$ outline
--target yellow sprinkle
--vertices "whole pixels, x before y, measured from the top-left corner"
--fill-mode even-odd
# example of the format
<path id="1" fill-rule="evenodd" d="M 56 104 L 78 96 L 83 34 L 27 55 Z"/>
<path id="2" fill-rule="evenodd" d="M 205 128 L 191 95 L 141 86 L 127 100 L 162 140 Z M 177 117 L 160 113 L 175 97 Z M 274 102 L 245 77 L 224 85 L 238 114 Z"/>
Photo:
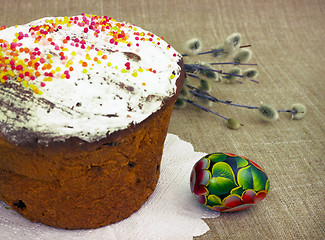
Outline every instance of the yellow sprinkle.
<path id="1" fill-rule="evenodd" d="M 87 73 L 87 69 L 83 69 L 82 73 Z"/>
<path id="2" fill-rule="evenodd" d="M 68 51 L 68 48 L 62 48 L 62 51 Z"/>
<path id="3" fill-rule="evenodd" d="M 76 56 L 77 54 L 74 50 L 71 54 L 72 56 Z"/>
<path id="4" fill-rule="evenodd" d="M 64 75 L 63 73 L 61 76 L 61 79 L 65 79 L 66 77 L 65 73 Z"/>
<path id="5" fill-rule="evenodd" d="M 101 61 L 99 60 L 98 59 L 97 64 L 101 64 Z"/>
<path id="6" fill-rule="evenodd" d="M 103 54 L 103 53 L 100 49 L 97 53 L 98 56 L 102 56 Z"/>
<path id="7" fill-rule="evenodd" d="M 58 72 L 62 70 L 60 69 L 62 68 L 58 67 L 54 70 Z"/>
<path id="8" fill-rule="evenodd" d="M 135 72 L 133 73 L 132 74 L 133 77 L 137 77 L 137 73 Z"/>
<path id="9" fill-rule="evenodd" d="M 28 82 L 24 80 L 25 81 L 22 81 L 23 86 L 26 88 L 28 88 Z"/>
<path id="10" fill-rule="evenodd" d="M 143 72 L 143 69 L 141 68 L 138 69 L 139 72 Z"/>
<path id="11" fill-rule="evenodd" d="M 111 62 L 108 62 L 107 65 L 109 67 L 112 65 Z"/>
<path id="12" fill-rule="evenodd" d="M 49 63 L 53 63 L 53 60 L 51 59 L 49 59 Z"/>
<path id="13" fill-rule="evenodd" d="M 22 78 L 18 77 L 17 76 L 17 81 L 20 82 L 22 81 Z"/>
<path id="14" fill-rule="evenodd" d="M 66 67 L 68 67 L 72 65 L 73 63 L 73 61 L 72 60 L 68 60 L 66 64 Z"/>
<path id="15" fill-rule="evenodd" d="M 35 85 L 31 84 L 30 83 L 30 87 L 34 92 L 37 88 Z"/>
<path id="16" fill-rule="evenodd" d="M 52 81 L 52 77 L 47 77 L 42 80 L 44 81 Z"/>
<path id="17" fill-rule="evenodd" d="M 115 66 L 115 69 L 118 70 L 118 66 Z"/>
<path id="18" fill-rule="evenodd" d="M 176 76 L 174 74 L 171 74 L 170 79 L 172 79 Z"/>
<path id="19" fill-rule="evenodd" d="M 126 73 L 128 71 L 126 69 L 122 69 L 121 71 L 122 73 Z"/>

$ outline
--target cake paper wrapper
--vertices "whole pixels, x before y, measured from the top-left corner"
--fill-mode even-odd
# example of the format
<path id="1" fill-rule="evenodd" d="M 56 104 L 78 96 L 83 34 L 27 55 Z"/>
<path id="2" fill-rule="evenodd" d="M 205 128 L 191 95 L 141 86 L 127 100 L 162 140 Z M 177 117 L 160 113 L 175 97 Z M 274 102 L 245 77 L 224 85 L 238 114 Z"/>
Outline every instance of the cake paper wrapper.
<path id="1" fill-rule="evenodd" d="M 165 143 L 161 166 L 161 171 L 157 186 L 154 192 L 142 207 L 128 218 L 114 224 L 96 229 L 84 230 L 65 230 L 51 227 L 38 223 L 33 223 L 24 218 L 14 211 L 8 208 L 6 204 L 0 201 L 0 230 L 1 234 L 0 239 L 33 240 L 39 239 L 46 240 L 55 239 L 78 240 L 117 240 L 126 239 L 139 240 L 145 239 L 166 240 L 179 239 L 186 240 L 203 234 L 209 230 L 208 226 L 201 218 L 214 218 L 219 216 L 219 213 L 210 210 L 200 205 L 190 191 L 190 175 L 192 168 L 197 161 L 207 153 L 195 152 L 191 144 L 181 140 L 178 136 L 168 133 Z"/>

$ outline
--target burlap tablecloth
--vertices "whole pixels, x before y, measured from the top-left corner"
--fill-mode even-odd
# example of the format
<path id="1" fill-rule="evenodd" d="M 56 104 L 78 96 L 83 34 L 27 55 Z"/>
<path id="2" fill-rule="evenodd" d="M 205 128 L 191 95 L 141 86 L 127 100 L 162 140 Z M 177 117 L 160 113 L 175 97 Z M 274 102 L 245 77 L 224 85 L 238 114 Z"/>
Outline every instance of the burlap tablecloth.
<path id="1" fill-rule="evenodd" d="M 270 1 L 254 0 L 241 0 L 214 1 L 202 0 L 178 1 L 127 1 L 91 0 L 87 1 L 59 0 L 0 0 L 0 25 L 8 26 L 25 23 L 46 16 L 66 16 L 77 15 L 83 12 L 110 16 L 118 20 L 129 21 L 162 36 L 180 52 L 185 41 L 192 37 L 200 37 L 208 51 L 209 46 L 223 41 L 226 36 L 233 32 L 241 32 L 245 43 L 251 44 L 254 55 L 251 62 L 258 63 L 260 84 L 249 83 L 233 85 L 217 84 L 213 85 L 212 94 L 222 99 L 232 100 L 237 103 L 257 105 L 262 101 L 273 105 L 278 108 L 289 108 L 294 102 L 300 102 L 308 106 L 308 113 L 302 121 L 292 121 L 289 115 L 282 114 L 277 122 L 267 124 L 261 120 L 250 110 L 239 109 L 220 104 L 213 104 L 212 109 L 224 115 L 239 119 L 245 126 L 236 131 L 227 129 L 224 121 L 211 114 L 189 107 L 183 110 L 174 110 L 169 131 L 184 140 L 192 143 L 196 151 L 207 152 L 225 151 L 242 155 L 251 159 L 263 167 L 270 178 L 271 186 L 270 193 L 263 202 L 252 208 L 238 213 L 224 214 L 217 218 L 205 220 L 212 229 L 198 239 L 325 239 L 325 162 L 324 158 L 325 152 L 325 78 L 324 62 L 325 50 L 325 0 L 274 0 Z"/>

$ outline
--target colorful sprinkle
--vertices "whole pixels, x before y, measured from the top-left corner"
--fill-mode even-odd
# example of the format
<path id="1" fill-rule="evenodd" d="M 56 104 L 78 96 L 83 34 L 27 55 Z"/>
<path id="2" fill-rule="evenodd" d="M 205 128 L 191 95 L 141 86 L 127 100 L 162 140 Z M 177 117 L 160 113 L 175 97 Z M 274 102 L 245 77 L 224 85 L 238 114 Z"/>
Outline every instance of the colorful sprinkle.
<path id="1" fill-rule="evenodd" d="M 80 27 L 83 33 L 94 35 L 96 37 L 103 36 L 104 41 L 114 45 L 124 44 L 124 46 L 130 47 L 135 44 L 133 51 L 140 52 L 140 44 L 143 42 L 149 42 L 153 44 L 160 45 L 164 37 L 157 37 L 153 34 L 148 32 L 138 31 L 137 28 L 129 23 L 119 23 L 111 18 L 82 14 L 82 17 L 66 17 L 62 18 L 46 19 L 44 24 L 36 25 L 30 27 L 28 32 L 18 31 L 14 34 L 14 39 L 9 42 L 0 38 L 0 82 L 5 83 L 14 79 L 22 84 L 24 87 L 29 88 L 36 94 L 43 94 L 39 89 L 46 86 L 45 82 L 51 81 L 55 78 L 64 79 L 69 79 L 78 71 L 84 74 L 95 69 L 94 64 L 112 67 L 112 63 L 108 61 L 110 55 L 105 55 L 103 50 L 97 49 L 94 42 L 90 43 L 85 39 L 76 37 L 72 35 L 66 36 L 59 40 L 56 36 L 56 31 L 74 26 L 75 27 Z M 122 73 L 128 73 L 136 77 L 145 70 L 154 74 L 158 72 L 149 66 L 148 68 L 134 68 L 133 61 L 126 61 L 123 66 L 113 66 L 117 71 L 119 68 Z M 24 38 L 31 38 L 36 44 L 34 48 L 24 46 Z M 83 68 L 77 71 L 73 66 L 74 62 L 79 62 Z M 86 58 L 80 61 L 74 59 L 79 59 L 86 52 Z M 4 25 L 0 30 L 7 29 Z M 176 76 L 172 74 L 170 77 L 172 79 Z M 128 33 L 131 28 L 133 34 Z M 168 44 L 167 49 L 172 48 Z M 177 57 L 176 52 L 172 56 Z"/>

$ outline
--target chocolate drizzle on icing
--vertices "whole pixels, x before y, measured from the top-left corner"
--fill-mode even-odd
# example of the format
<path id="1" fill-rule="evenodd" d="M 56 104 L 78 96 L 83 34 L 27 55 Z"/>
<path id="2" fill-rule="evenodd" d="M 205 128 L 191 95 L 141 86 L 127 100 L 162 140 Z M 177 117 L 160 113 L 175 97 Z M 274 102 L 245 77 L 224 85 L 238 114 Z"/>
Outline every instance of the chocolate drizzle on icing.
<path id="1" fill-rule="evenodd" d="M 122 89 L 124 89 L 130 92 L 133 92 L 135 90 L 134 87 L 130 86 L 126 86 L 125 84 L 121 82 L 122 83 L 118 83 L 118 86 Z"/>
<path id="2" fill-rule="evenodd" d="M 134 53 L 130 52 L 123 52 L 123 53 L 128 59 L 129 60 L 137 61 L 137 62 L 141 60 L 141 57 L 138 55 Z"/>

